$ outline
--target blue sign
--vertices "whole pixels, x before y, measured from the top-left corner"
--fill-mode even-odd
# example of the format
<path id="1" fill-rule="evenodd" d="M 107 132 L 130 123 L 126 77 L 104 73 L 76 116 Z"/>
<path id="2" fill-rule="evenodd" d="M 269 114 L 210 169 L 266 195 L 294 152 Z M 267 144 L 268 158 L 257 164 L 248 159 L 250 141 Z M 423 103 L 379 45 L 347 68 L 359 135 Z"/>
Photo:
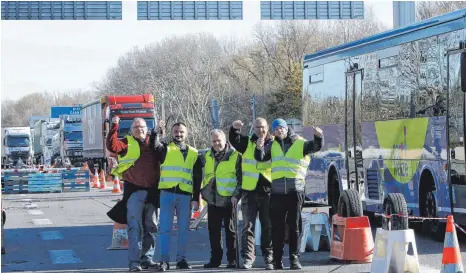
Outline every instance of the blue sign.
<path id="1" fill-rule="evenodd" d="M 322 20 L 331 19 L 364 19 L 364 5 L 363 1 L 261 1 L 261 20 L 315 20 L 324 19 Z"/>
<path id="2" fill-rule="evenodd" d="M 137 4 L 138 9 L 137 14 L 138 20 L 243 20 L 243 5 L 242 1 L 138 1 Z"/>
<path id="3" fill-rule="evenodd" d="M 4 20 L 122 20 L 122 1 L 1 1 L 1 19 Z"/>
<path id="4" fill-rule="evenodd" d="M 81 115 L 81 106 L 52 106 L 51 109 L 51 118 L 59 118 L 61 114 L 62 115 Z"/>

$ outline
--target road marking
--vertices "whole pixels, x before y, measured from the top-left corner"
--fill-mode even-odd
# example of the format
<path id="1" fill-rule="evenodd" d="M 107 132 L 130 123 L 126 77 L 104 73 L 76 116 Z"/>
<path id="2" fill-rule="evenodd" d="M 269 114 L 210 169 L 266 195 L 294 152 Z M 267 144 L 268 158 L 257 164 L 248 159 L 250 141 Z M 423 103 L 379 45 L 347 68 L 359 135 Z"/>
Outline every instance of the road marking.
<path id="1" fill-rule="evenodd" d="M 19 201 L 28 202 L 32 202 L 32 199 L 22 199 Z"/>
<path id="2" fill-rule="evenodd" d="M 76 253 L 72 250 L 49 250 L 49 254 L 51 258 L 53 264 L 65 264 L 78 263 L 82 263 L 82 261 L 77 257 Z"/>
<path id="3" fill-rule="evenodd" d="M 48 219 L 34 219 L 32 220 L 35 225 L 52 225 L 53 223 Z"/>
<path id="4" fill-rule="evenodd" d="M 43 211 L 39 210 L 28 210 L 28 213 L 32 215 L 40 215 L 44 214 Z"/>
<path id="5" fill-rule="evenodd" d="M 37 204 L 32 203 L 30 204 L 26 204 L 25 207 L 27 209 L 34 209 L 38 208 L 37 205 Z"/>
<path id="6" fill-rule="evenodd" d="M 64 239 L 64 237 L 62 233 L 58 231 L 46 231 L 44 232 L 40 232 L 40 237 L 41 235 L 42 240 L 60 240 Z"/>

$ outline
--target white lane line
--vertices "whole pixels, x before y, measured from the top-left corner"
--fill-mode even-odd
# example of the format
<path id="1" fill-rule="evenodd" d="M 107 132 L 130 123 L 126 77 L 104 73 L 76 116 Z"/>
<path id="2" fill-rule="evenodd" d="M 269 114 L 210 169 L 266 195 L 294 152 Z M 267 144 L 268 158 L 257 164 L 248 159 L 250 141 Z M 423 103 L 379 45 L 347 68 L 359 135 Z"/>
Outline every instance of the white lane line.
<path id="1" fill-rule="evenodd" d="M 82 263 L 82 261 L 77 257 L 76 253 L 72 250 L 49 250 L 49 254 L 51 258 L 53 264 L 67 264 L 78 263 Z"/>
<path id="2" fill-rule="evenodd" d="M 53 223 L 48 219 L 34 219 L 32 220 L 34 224 L 39 226 L 46 225 L 52 225 Z"/>
<path id="3" fill-rule="evenodd" d="M 22 199 L 19 201 L 28 202 L 32 202 L 32 199 Z"/>
<path id="4" fill-rule="evenodd" d="M 46 241 L 49 240 L 63 240 L 64 238 L 63 234 L 61 232 L 57 231 L 47 231 L 43 232 L 40 232 L 41 239 Z"/>
<path id="5" fill-rule="evenodd" d="M 43 211 L 39 210 L 28 210 L 28 213 L 32 215 L 40 215 L 44 214 Z"/>

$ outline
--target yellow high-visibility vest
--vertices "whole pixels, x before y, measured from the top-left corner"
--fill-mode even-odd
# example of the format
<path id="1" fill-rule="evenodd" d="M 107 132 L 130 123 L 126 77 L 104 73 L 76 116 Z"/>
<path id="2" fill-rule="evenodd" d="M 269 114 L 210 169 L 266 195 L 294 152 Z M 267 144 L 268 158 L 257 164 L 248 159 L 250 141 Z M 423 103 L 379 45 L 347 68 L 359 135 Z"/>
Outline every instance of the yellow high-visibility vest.
<path id="1" fill-rule="evenodd" d="M 310 155 L 303 156 L 303 151 L 305 140 L 300 138 L 293 143 L 285 155 L 284 155 L 279 143 L 274 141 L 272 145 L 271 151 L 272 163 L 272 180 L 283 178 L 295 178 L 304 180 L 306 176 L 307 170 L 310 163 Z"/>
<path id="2" fill-rule="evenodd" d="M 235 151 L 229 156 L 228 161 L 220 161 L 215 169 L 215 160 L 210 149 L 205 155 L 205 163 L 204 170 L 205 176 L 204 176 L 202 188 L 203 188 L 209 184 L 214 176 L 216 181 L 216 186 L 218 194 L 225 197 L 232 196 L 235 190 L 237 185 L 236 170 L 236 164 L 239 153 Z"/>
<path id="3" fill-rule="evenodd" d="M 245 152 L 242 156 L 242 174 L 243 172 L 242 181 L 242 189 L 252 191 L 250 190 L 255 190 L 259 179 L 259 175 L 262 174 L 265 179 L 270 182 L 272 181 L 271 161 L 261 162 L 255 160 L 254 153 L 256 148 L 256 144 L 250 141 L 249 139 L 247 148 Z"/>
<path id="4" fill-rule="evenodd" d="M 123 157 L 119 155 L 117 156 L 118 160 L 118 166 L 111 171 L 111 174 L 117 176 L 121 179 L 125 171 L 134 165 L 135 161 L 139 158 L 140 154 L 140 149 L 138 141 L 132 136 L 130 135 L 125 137 L 126 138 L 128 143 L 127 146 L 128 146 L 126 154 Z"/>
<path id="5" fill-rule="evenodd" d="M 198 156 L 198 151 L 194 148 L 188 145 L 187 144 L 188 152 L 185 160 L 182 153 L 179 148 L 174 142 L 170 142 L 170 143 L 167 147 L 167 151 L 165 160 L 161 167 L 161 173 L 159 185 L 159 189 L 167 189 L 175 187 L 179 185 L 180 189 L 186 192 L 193 193 L 193 183 L 192 178 L 193 168 Z"/>

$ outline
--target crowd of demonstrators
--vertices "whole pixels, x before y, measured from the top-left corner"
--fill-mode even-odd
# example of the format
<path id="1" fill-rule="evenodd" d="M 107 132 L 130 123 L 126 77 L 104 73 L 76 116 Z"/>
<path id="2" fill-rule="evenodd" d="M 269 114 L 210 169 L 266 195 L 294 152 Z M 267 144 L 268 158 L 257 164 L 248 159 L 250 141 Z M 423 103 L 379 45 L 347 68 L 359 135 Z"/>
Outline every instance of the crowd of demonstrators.
<path id="1" fill-rule="evenodd" d="M 176 264 L 176 269 L 191 269 L 186 254 L 189 228 L 192 210 L 198 210 L 201 195 L 208 205 L 208 226 L 211 254 L 209 262 L 203 268 L 216 268 L 221 266 L 223 254 L 222 223 L 225 229 L 227 268 L 236 268 L 241 260 L 241 269 L 251 269 L 255 261 L 255 223 L 258 216 L 261 226 L 260 246 L 266 270 L 283 269 L 282 257 L 285 238 L 285 224 L 289 225 L 290 269 L 301 269 L 299 247 L 299 238 L 302 227 L 301 212 L 305 197 L 304 191 L 305 177 L 311 154 L 320 150 L 323 142 L 323 134 L 321 128 L 314 128 L 314 140 L 308 141 L 294 133 L 283 119 L 273 120 L 271 134 L 266 120 L 258 117 L 253 124 L 253 135 L 242 135 L 243 123 L 239 120 L 233 122 L 229 132 L 229 142 L 223 130 L 215 129 L 210 132 L 211 148 L 204 154 L 199 154 L 198 150 L 185 143 L 188 133 L 188 127 L 180 121 L 171 127 L 171 139 L 161 140 L 165 134 L 163 121 L 149 135 L 145 119 L 135 118 L 131 127 L 131 134 L 123 139 L 117 139 L 119 119 L 115 116 L 107 140 L 107 149 L 118 155 L 118 165 L 111 173 L 125 181 L 123 199 L 115 207 L 111 215 L 127 223 L 129 245 L 128 258 L 130 271 L 141 271 L 148 268 L 165 271 L 170 269 L 170 242 L 174 216 L 176 211 L 178 230 Z M 243 219 L 243 228 L 241 232 L 241 245 L 237 245 L 239 235 L 232 228 L 240 200 Z M 160 236 L 161 260 L 158 264 L 153 261 L 156 233 Z M 158 231 L 157 220 L 161 221 Z M 160 219 L 157 212 L 160 207 Z"/>

